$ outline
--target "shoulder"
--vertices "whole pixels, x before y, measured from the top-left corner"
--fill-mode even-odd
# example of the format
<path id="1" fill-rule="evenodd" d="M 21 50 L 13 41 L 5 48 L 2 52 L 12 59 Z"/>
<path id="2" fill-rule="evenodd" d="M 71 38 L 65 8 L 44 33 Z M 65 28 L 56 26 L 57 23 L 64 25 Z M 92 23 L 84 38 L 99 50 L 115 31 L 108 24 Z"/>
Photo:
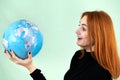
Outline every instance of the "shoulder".
<path id="1" fill-rule="evenodd" d="M 81 56 L 82 58 L 84 54 L 84 50 L 80 49 L 82 50 L 77 50 L 74 54 L 72 58 L 72 61 L 75 61 L 77 58 L 77 60 L 81 58 Z"/>
<path id="2" fill-rule="evenodd" d="M 81 50 L 77 50 L 73 56 L 73 58 L 77 58 L 81 57 L 84 53 L 84 50 L 82 48 Z"/>

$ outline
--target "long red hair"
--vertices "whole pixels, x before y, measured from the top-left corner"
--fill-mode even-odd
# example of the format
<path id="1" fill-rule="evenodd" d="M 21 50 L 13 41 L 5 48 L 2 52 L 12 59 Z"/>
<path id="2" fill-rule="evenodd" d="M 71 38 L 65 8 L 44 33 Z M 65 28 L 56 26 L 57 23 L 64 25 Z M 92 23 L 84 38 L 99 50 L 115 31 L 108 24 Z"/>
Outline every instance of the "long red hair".
<path id="1" fill-rule="evenodd" d="M 92 55 L 97 61 L 104 69 L 108 70 L 114 79 L 118 78 L 120 75 L 120 61 L 117 49 L 116 41 L 115 36 L 113 24 L 111 19 L 109 15 L 103 11 L 90 11 L 88 12 L 84 12 L 81 17 L 82 18 L 83 16 L 87 16 L 87 22 L 88 32 L 90 44 L 90 48 L 92 51 L 92 40 L 94 40 L 94 53 Z"/>

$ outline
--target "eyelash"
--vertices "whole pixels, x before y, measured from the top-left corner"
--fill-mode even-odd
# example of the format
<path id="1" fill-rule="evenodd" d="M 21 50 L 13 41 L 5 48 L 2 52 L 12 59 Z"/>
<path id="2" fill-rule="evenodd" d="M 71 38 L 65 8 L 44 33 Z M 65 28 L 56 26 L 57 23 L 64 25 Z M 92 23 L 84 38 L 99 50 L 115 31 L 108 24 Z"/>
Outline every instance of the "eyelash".
<path id="1" fill-rule="evenodd" d="M 83 31 L 87 31 L 86 30 L 83 26 L 82 29 Z"/>

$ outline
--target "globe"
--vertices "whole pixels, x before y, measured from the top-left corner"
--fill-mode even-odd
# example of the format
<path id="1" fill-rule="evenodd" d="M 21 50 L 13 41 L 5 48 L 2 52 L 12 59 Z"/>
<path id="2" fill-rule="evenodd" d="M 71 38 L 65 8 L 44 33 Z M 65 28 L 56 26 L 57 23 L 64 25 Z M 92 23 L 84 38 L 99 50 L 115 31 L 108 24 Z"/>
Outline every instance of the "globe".
<path id="1" fill-rule="evenodd" d="M 19 20 L 18 20 L 14 22 L 9 26 L 7 28 L 3 35 L 3 41 L 2 41 L 4 49 L 7 50 L 8 50 L 9 54 L 11 49 L 12 50 L 13 50 L 16 56 L 22 59 L 25 59 L 29 56 L 27 56 L 29 51 L 30 53 L 31 51 L 32 57 L 33 57 L 37 55 L 41 49 L 43 44 L 43 37 L 40 31 L 36 25 L 27 20 L 23 19 Z"/>

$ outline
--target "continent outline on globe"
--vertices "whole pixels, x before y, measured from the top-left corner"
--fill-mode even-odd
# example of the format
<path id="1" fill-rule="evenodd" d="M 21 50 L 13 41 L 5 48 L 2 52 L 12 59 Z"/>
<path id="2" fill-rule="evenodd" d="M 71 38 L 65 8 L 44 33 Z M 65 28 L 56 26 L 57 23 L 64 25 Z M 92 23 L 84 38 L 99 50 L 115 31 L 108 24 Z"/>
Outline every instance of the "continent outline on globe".
<path id="1" fill-rule="evenodd" d="M 32 53 L 32 57 L 36 56 L 38 54 L 42 47 L 43 43 L 43 38 L 42 34 L 37 26 L 37 25 L 34 24 L 27 20 L 23 19 L 19 20 L 18 20 L 14 22 L 9 26 L 7 28 L 3 35 L 3 45 L 4 49 L 9 50 L 7 51 L 13 50 L 15 53 L 15 55 L 22 59 L 26 59 L 27 57 L 28 52 L 31 52 Z"/>

